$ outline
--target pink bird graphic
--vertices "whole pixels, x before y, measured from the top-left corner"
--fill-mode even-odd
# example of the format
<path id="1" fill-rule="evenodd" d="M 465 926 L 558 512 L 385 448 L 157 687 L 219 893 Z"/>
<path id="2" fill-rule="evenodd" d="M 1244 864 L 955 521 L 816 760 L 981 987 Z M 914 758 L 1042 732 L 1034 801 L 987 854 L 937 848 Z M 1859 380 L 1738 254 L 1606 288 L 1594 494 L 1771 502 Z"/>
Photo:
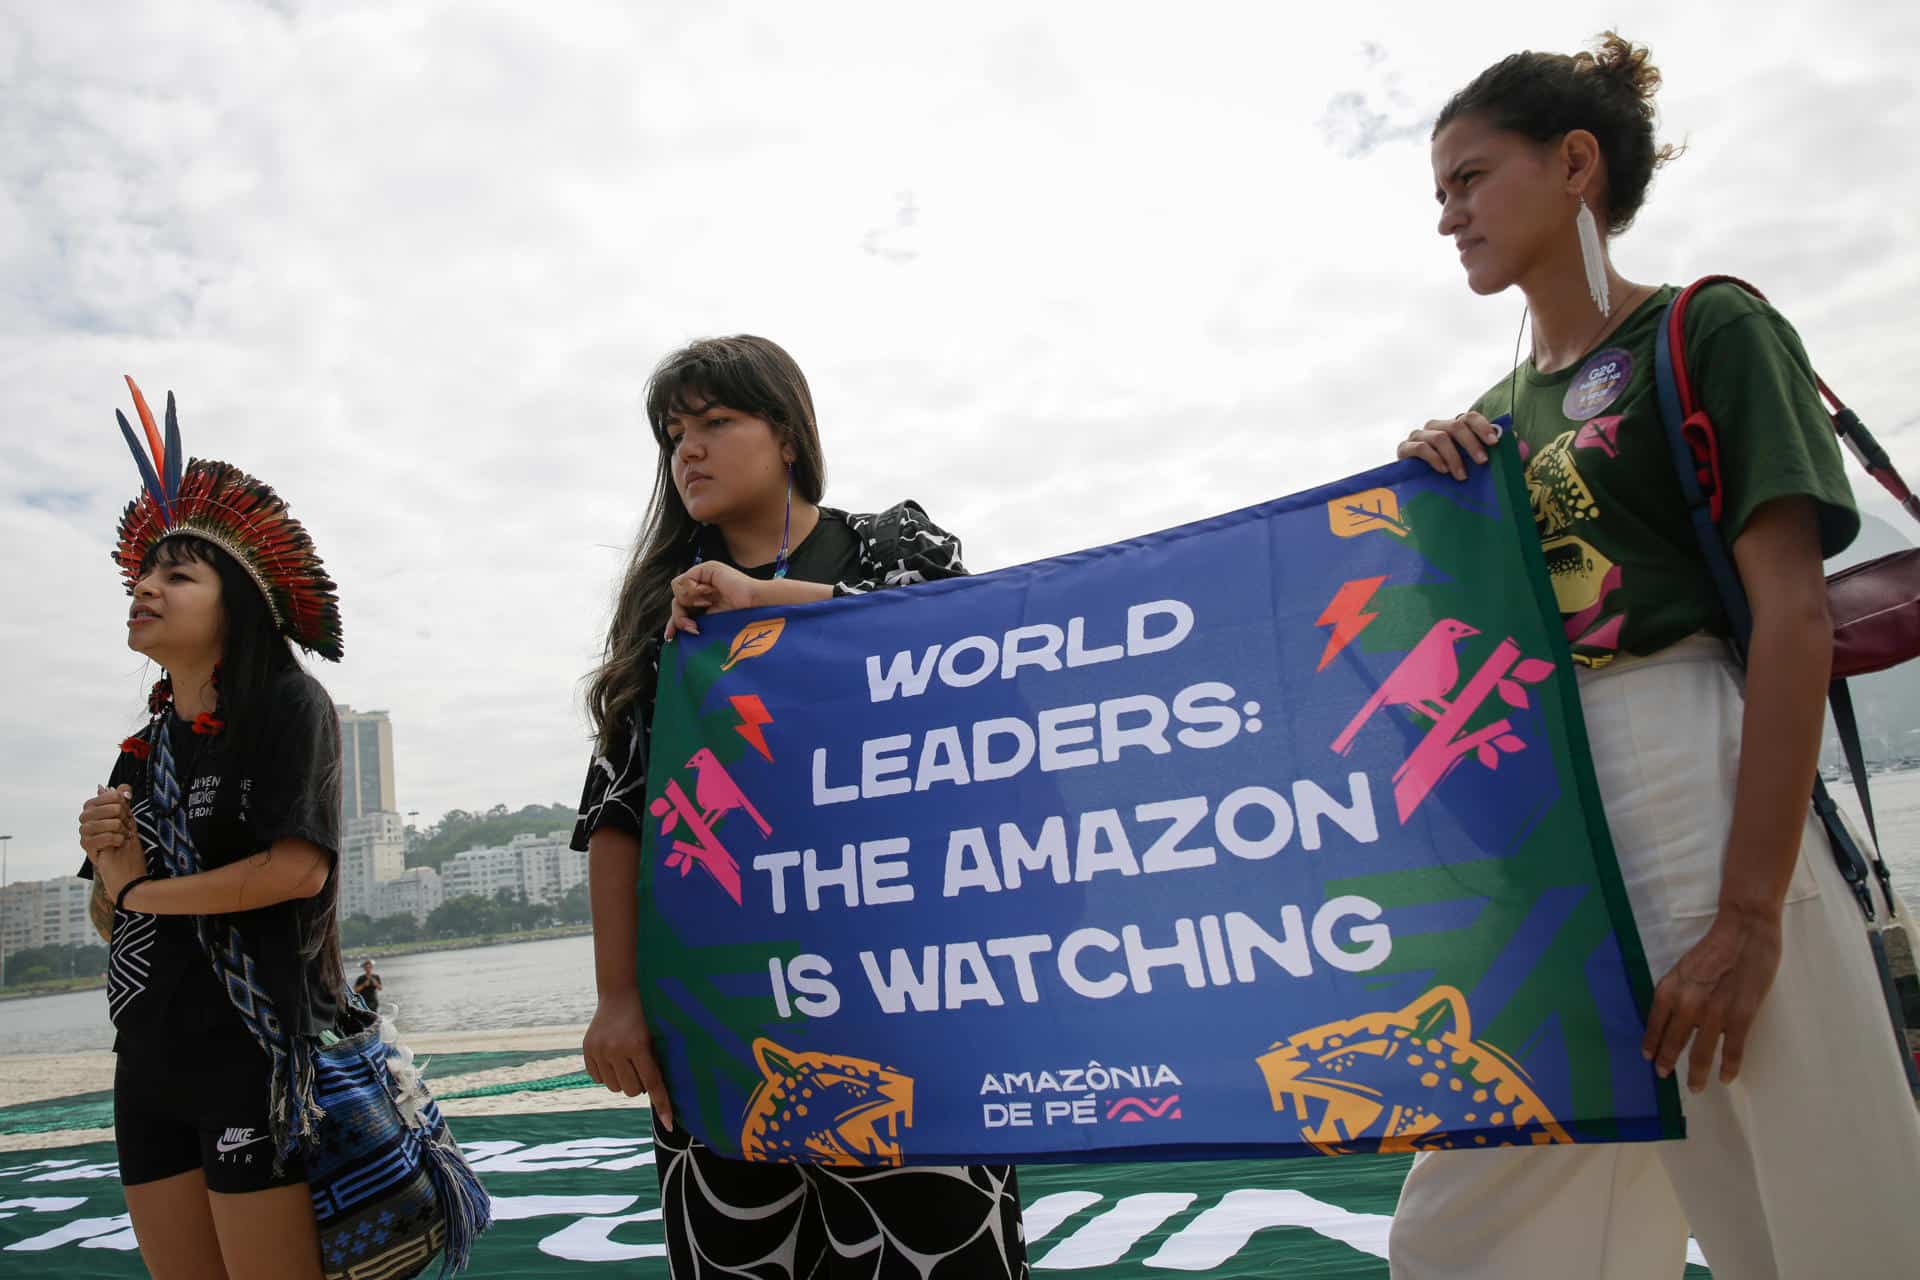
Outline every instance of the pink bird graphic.
<path id="1" fill-rule="evenodd" d="M 735 809 L 745 810 L 764 835 L 771 835 L 771 825 L 760 814 L 711 750 L 703 748 L 689 757 L 686 766 L 695 770 L 694 795 L 689 798 L 677 779 L 669 781 L 664 794 L 653 801 L 649 810 L 662 820 L 661 836 L 683 832 L 692 839 L 675 839 L 663 865 L 686 877 L 697 863 L 739 904 L 743 901 L 739 865 L 714 831 L 724 817 Z"/>
<path id="2" fill-rule="evenodd" d="M 650 812 L 661 820 L 661 837 L 683 833 L 692 839 L 675 838 L 664 862 L 665 868 L 678 870 L 683 879 L 699 864 L 738 905 L 743 902 L 739 864 L 726 849 L 701 813 L 697 802 L 689 798 L 676 779 L 668 781 L 665 793 L 650 804 Z"/>
<path id="3" fill-rule="evenodd" d="M 710 826 L 717 826 L 726 814 L 736 809 L 743 809 L 759 828 L 763 836 L 771 836 L 772 827 L 751 803 L 743 791 L 710 749 L 702 748 L 689 757 L 686 765 L 696 771 L 695 799 L 702 812 L 702 818 Z"/>
<path id="4" fill-rule="evenodd" d="M 1459 660 L 1455 647 L 1464 638 L 1479 634 L 1479 629 L 1456 619 L 1442 619 L 1407 653 L 1332 744 L 1334 753 L 1346 755 L 1360 729 L 1385 705 L 1406 706 L 1432 719 L 1439 719 L 1449 706 L 1448 699 L 1459 679 Z"/>

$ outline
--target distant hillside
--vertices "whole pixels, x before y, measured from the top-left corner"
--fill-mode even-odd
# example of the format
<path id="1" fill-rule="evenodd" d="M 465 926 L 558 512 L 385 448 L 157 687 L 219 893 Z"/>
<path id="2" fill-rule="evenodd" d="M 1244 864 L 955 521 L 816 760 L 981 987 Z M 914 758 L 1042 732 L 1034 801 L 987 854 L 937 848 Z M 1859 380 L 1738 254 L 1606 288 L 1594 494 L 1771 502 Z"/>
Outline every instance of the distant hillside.
<path id="1" fill-rule="evenodd" d="M 405 861 L 408 867 L 425 866 L 437 869 L 452 855 L 473 848 L 505 845 L 514 835 L 547 833 L 572 828 L 576 813 L 573 805 L 528 805 L 517 811 L 510 811 L 503 805 L 497 805 L 483 814 L 451 809 L 433 826 L 418 830 L 410 841 Z"/>

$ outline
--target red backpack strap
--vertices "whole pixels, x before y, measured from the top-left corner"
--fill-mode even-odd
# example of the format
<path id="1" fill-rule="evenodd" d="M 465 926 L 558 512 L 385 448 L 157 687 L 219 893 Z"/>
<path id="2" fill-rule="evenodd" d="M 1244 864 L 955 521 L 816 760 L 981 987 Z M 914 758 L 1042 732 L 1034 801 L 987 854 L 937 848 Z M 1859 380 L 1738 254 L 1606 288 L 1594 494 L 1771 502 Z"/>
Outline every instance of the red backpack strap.
<path id="1" fill-rule="evenodd" d="M 1730 275 L 1709 275 L 1687 286 L 1670 305 L 1666 320 L 1671 359 L 1683 417 L 1683 432 L 1694 457 L 1703 492 L 1707 495 L 1715 524 L 1721 519 L 1723 503 L 1720 487 L 1721 470 L 1715 427 L 1695 396 L 1692 375 L 1686 364 L 1685 321 L 1689 301 L 1700 289 L 1720 282 L 1736 285 L 1764 302 L 1766 296 L 1750 283 Z M 1813 374 L 1817 389 L 1827 402 L 1834 431 L 1866 470 L 1911 516 L 1920 521 L 1920 500 L 1898 472 L 1885 450 L 1817 372 Z"/>
<path id="2" fill-rule="evenodd" d="M 1888 454 L 1858 418 L 1816 373 L 1815 380 L 1819 390 L 1831 407 L 1831 417 L 1835 432 L 1869 474 L 1916 520 L 1920 520 L 1920 501 L 1894 466 Z"/>
<path id="3" fill-rule="evenodd" d="M 1712 275 L 1698 279 L 1680 292 L 1669 306 L 1664 321 L 1667 326 L 1667 347 L 1680 403 L 1683 436 L 1690 451 L 1701 491 L 1709 503 L 1711 519 L 1717 526 L 1723 515 L 1724 499 L 1716 429 L 1704 407 L 1699 403 L 1686 357 L 1685 324 L 1690 301 L 1702 288 L 1719 283 L 1733 284 L 1764 301 L 1764 295 L 1748 282 L 1729 275 Z"/>

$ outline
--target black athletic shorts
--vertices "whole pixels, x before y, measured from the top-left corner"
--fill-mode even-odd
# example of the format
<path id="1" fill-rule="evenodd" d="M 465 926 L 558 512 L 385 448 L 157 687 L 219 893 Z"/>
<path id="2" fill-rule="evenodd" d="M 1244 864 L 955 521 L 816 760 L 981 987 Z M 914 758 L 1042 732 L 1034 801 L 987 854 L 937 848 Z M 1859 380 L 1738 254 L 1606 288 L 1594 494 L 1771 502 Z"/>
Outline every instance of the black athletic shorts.
<path id="1" fill-rule="evenodd" d="M 670 1273 L 677 1280 L 1024 1280 L 1028 1268 L 1016 1174 L 1011 1166 L 848 1168 L 745 1162 L 724 1158 L 688 1135 L 655 1123 L 656 1162 Z"/>
<path id="2" fill-rule="evenodd" d="M 203 1171 L 209 1191 L 237 1195 L 306 1181 L 304 1169 L 296 1155 L 275 1175 L 269 1123 L 270 1063 L 260 1046 L 236 1024 L 235 1028 L 158 1043 L 154 1037 L 121 1036 L 115 1074 L 115 1125 L 121 1180 L 129 1186 L 156 1181 L 198 1169 Z"/>

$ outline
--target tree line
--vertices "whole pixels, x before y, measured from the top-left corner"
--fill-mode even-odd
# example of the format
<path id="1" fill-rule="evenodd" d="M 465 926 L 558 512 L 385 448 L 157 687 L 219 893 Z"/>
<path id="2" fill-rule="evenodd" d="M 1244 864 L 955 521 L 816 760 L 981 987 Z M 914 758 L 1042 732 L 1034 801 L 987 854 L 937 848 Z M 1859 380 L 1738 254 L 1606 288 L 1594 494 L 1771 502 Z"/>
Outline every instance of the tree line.
<path id="1" fill-rule="evenodd" d="M 98 943 L 62 944 L 33 947 L 7 953 L 5 959 L 5 987 L 21 986 L 58 979 L 97 977 L 105 972 L 108 954 L 105 945 Z"/>
<path id="2" fill-rule="evenodd" d="M 360 947 L 472 937 L 485 937 L 590 921 L 587 884 L 582 881 L 553 903 L 529 902 L 520 890 L 503 888 L 490 898 L 479 895 L 463 895 L 446 900 L 421 922 L 408 912 L 375 920 L 361 913 L 342 918 L 340 925 L 342 947 L 349 951 Z"/>
<path id="3" fill-rule="evenodd" d="M 455 809 L 447 811 L 435 823 L 423 828 L 407 827 L 408 840 L 405 861 L 407 867 L 425 866 L 439 870 L 452 855 L 473 848 L 505 846 L 515 835 L 529 834 L 540 835 L 572 827 L 576 816 L 574 806 L 556 805 L 528 805 L 513 811 L 498 804 L 483 813 Z"/>

